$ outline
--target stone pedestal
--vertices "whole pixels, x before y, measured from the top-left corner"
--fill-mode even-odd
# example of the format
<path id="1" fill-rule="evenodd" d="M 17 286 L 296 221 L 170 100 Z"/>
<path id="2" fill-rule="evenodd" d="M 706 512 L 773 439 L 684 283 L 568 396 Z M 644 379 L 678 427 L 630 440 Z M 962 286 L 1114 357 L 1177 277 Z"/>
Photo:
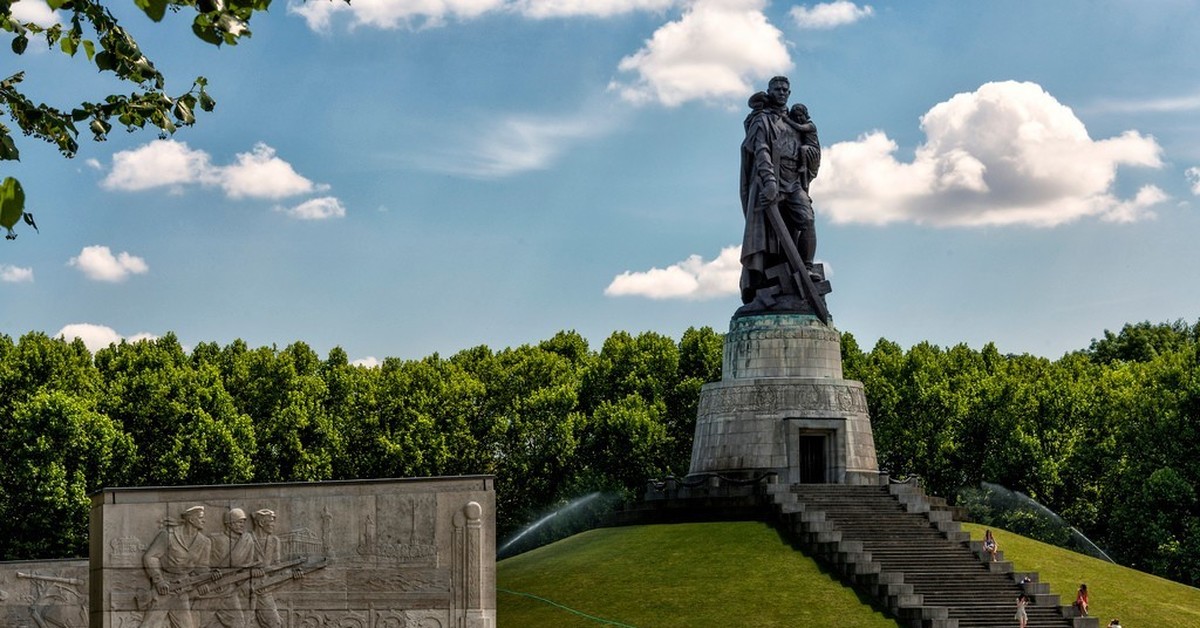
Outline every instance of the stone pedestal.
<path id="1" fill-rule="evenodd" d="M 689 476 L 713 473 L 728 477 L 749 477 L 775 471 L 784 482 L 874 484 L 880 481 L 867 405 L 861 382 L 843 380 L 839 332 L 808 314 L 766 314 L 733 318 L 724 344 L 722 381 L 705 385 L 701 393 Z"/>

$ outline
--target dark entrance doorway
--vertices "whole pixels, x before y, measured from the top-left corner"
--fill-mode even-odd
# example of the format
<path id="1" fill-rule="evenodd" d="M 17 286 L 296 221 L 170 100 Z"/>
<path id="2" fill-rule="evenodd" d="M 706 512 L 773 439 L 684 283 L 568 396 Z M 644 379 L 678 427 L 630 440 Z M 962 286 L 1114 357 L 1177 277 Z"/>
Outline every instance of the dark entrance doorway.
<path id="1" fill-rule="evenodd" d="M 826 462 L 825 458 L 826 444 L 826 435 L 807 435 L 803 434 L 799 436 L 798 461 L 799 483 L 826 483 Z"/>

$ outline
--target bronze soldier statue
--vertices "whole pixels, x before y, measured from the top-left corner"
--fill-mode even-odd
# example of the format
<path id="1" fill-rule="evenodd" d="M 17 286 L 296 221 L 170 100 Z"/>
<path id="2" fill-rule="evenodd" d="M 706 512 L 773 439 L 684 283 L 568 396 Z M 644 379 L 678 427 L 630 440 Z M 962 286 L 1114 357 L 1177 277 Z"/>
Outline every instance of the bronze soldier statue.
<path id="1" fill-rule="evenodd" d="M 741 256 L 743 269 L 740 286 L 743 305 L 738 315 L 771 311 L 814 313 L 827 323 L 823 295 L 830 291 L 821 267 L 813 264 L 816 245 L 813 208 L 808 186 L 819 170 L 821 149 L 816 129 L 805 106 L 798 104 L 789 112 L 787 103 L 791 93 L 789 80 L 781 75 L 770 79 L 768 91 L 756 93 L 748 102 L 752 110 L 744 123 L 746 135 L 742 145 L 741 196 L 745 225 Z"/>

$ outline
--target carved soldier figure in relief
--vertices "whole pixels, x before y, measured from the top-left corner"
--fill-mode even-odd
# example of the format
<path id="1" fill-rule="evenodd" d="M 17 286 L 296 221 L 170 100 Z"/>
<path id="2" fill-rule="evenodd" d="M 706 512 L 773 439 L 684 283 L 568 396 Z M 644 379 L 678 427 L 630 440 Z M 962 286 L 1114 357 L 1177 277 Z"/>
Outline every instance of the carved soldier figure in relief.
<path id="1" fill-rule="evenodd" d="M 246 624 L 245 611 L 249 609 L 249 569 L 254 563 L 255 545 L 253 535 L 246 529 L 247 517 L 243 509 L 233 508 L 224 515 L 224 531 L 210 535 L 212 542 L 210 563 L 217 577 L 209 591 L 198 596 L 196 610 L 207 611 L 201 619 L 203 628 L 244 628 Z"/>
<path id="2" fill-rule="evenodd" d="M 768 91 L 756 93 L 748 102 L 752 110 L 744 122 L 746 135 L 742 145 L 741 198 L 745 221 L 741 258 L 743 269 L 740 285 L 744 312 L 773 309 L 796 310 L 807 297 L 799 286 L 787 279 L 793 273 L 805 273 L 817 287 L 819 297 L 829 290 L 822 273 L 813 263 L 816 245 L 813 209 L 808 185 L 817 174 L 820 163 L 820 146 L 816 130 L 804 105 L 798 105 L 789 113 L 787 103 L 791 93 L 789 79 L 778 75 L 770 80 Z M 797 250 L 803 268 L 791 268 L 785 245 L 779 238 L 789 238 Z M 779 209 L 787 234 L 778 234 L 767 213 L 773 204 Z"/>
<path id="3" fill-rule="evenodd" d="M 252 537 L 254 550 L 253 563 L 257 580 L 265 571 L 282 562 L 280 539 L 274 533 L 276 518 L 275 512 L 269 509 L 261 509 L 253 513 L 253 530 Z M 282 618 L 278 610 L 274 594 L 268 591 L 256 588 L 252 582 L 251 596 L 255 619 L 258 625 L 264 628 L 281 628 Z"/>
<path id="4" fill-rule="evenodd" d="M 145 613 L 141 628 L 197 628 L 198 624 L 192 608 L 192 600 L 199 586 L 211 578 L 209 564 L 212 542 L 204 533 L 204 506 L 193 506 L 183 512 L 180 520 L 166 519 L 164 529 L 160 531 L 143 556 L 143 567 L 153 588 L 152 595 L 140 603 Z"/>

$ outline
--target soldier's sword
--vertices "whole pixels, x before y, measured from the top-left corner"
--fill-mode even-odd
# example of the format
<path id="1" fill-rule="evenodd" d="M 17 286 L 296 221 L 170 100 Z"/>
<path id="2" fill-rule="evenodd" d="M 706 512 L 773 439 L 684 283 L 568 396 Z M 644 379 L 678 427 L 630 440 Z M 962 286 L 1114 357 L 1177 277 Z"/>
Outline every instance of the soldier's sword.
<path id="1" fill-rule="evenodd" d="M 777 238 L 783 247 L 789 263 L 793 270 L 792 277 L 802 295 L 811 305 L 817 316 L 824 324 L 828 325 L 829 314 L 826 305 L 819 297 L 801 257 L 795 243 L 792 239 L 780 212 L 778 202 L 769 202 L 766 208 L 767 216 Z"/>

